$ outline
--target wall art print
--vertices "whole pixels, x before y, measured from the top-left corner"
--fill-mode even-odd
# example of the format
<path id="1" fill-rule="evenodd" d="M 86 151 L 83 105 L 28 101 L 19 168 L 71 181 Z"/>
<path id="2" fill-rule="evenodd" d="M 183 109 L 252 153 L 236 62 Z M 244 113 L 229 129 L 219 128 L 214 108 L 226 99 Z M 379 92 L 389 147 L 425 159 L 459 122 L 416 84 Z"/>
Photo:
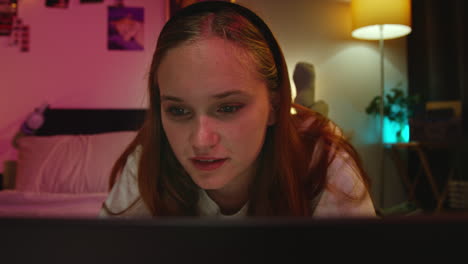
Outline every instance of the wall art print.
<path id="1" fill-rule="evenodd" d="M 144 50 L 144 8 L 140 7 L 132 7 L 110 6 L 108 8 L 108 50 Z"/>

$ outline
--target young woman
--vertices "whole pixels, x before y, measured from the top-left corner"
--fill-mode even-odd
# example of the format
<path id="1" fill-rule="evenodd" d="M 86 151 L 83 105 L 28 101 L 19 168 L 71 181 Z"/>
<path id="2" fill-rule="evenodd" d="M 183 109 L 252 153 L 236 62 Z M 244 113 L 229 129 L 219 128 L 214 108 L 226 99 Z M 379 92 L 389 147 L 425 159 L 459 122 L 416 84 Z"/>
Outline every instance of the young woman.
<path id="1" fill-rule="evenodd" d="M 282 51 L 267 25 L 251 11 L 239 5 L 225 2 L 201 2 L 184 8 L 169 20 L 160 34 L 149 74 L 149 92 L 150 104 L 145 123 L 134 140 L 115 164 L 110 181 L 111 191 L 100 212 L 100 216 L 158 217 L 165 216 L 203 216 L 226 217 L 259 216 L 304 216 L 331 217 L 374 216 L 375 212 L 369 193 L 369 180 L 354 149 L 342 136 L 339 129 L 330 121 L 321 115 L 292 103 L 289 77 Z M 290 114 L 292 106 L 298 114 Z"/>

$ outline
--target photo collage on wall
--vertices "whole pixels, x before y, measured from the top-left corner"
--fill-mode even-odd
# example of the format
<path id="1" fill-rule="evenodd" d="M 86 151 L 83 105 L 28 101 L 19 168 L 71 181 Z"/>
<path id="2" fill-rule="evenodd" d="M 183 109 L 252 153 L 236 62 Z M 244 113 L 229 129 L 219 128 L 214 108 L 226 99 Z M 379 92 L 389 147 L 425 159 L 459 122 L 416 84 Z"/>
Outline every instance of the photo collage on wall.
<path id="1" fill-rule="evenodd" d="M 29 25 L 23 24 L 22 19 L 18 17 L 18 0 L 0 0 L 0 36 L 6 36 L 8 39 L 8 47 L 14 47 L 18 46 L 21 52 L 29 52 L 29 35 L 30 30 Z"/>
<path id="2" fill-rule="evenodd" d="M 112 6 L 108 6 L 108 50 L 144 50 L 144 8 L 136 7 Z"/>
<path id="3" fill-rule="evenodd" d="M 16 1 L 4 0 L 0 0 L 0 36 L 10 36 L 12 33 L 14 17 L 15 18 L 17 14 L 17 5 Z"/>
<path id="4" fill-rule="evenodd" d="M 144 50 L 144 7 L 128 7 L 123 5 L 124 0 L 115 0 L 115 4 L 108 7 L 107 25 L 107 42 L 108 50 Z M 8 46 L 18 46 L 22 52 L 27 52 L 30 48 L 30 26 L 25 24 L 21 18 L 17 17 L 18 0 L 0 0 L 0 36 L 8 36 Z M 44 0 L 45 7 L 50 8 L 69 9 L 69 0 Z M 103 3 L 105 0 L 80 0 L 81 4 L 96 3 Z"/>

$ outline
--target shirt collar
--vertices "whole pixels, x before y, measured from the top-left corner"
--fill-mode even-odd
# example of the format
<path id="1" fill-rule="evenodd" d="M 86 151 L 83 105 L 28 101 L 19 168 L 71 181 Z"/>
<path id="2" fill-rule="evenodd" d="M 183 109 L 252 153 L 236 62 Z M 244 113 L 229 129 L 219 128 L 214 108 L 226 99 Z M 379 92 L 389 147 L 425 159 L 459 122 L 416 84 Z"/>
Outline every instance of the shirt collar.
<path id="1" fill-rule="evenodd" d="M 198 210 L 199 215 L 202 216 L 215 217 L 228 219 L 241 218 L 246 216 L 248 208 L 248 202 L 237 212 L 234 214 L 230 215 L 226 215 L 222 214 L 219 207 L 208 195 L 205 190 L 201 189 L 199 191 L 199 199 L 197 204 Z"/>

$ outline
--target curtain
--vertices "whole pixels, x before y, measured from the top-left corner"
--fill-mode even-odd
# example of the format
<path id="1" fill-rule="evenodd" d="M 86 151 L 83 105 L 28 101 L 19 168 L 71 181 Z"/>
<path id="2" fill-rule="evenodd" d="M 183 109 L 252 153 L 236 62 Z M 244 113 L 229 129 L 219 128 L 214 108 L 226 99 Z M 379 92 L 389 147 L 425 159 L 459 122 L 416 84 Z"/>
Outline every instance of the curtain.
<path id="1" fill-rule="evenodd" d="M 467 123 L 468 119 L 468 25 L 468 1 L 464 0 L 412 0 L 412 31 L 408 38 L 408 89 L 410 94 L 419 94 L 422 100 L 417 109 L 416 114 L 424 113 L 425 101 L 436 101 L 460 100 L 462 104 L 462 129 L 463 136 L 461 140 L 465 140 L 468 129 Z M 447 180 L 449 170 L 451 166 L 452 153 L 450 149 L 448 151 L 430 150 L 428 156 L 434 174 L 443 188 Z M 417 198 L 421 203 L 423 207 L 433 209 L 436 205 L 435 199 L 430 192 L 429 184 L 422 182 L 421 187 L 416 193 Z M 413 154 L 409 154 L 409 175 L 417 175 L 420 167 L 418 158 Z M 412 136 L 412 140 L 419 139 Z"/>
<path id="2" fill-rule="evenodd" d="M 414 94 L 421 94 L 422 102 L 431 101 L 461 100 L 463 107 L 463 116 L 467 117 L 468 95 L 468 64 L 468 1 L 464 0 L 412 0 L 412 32 L 408 37 L 408 59 L 409 93 Z"/>

